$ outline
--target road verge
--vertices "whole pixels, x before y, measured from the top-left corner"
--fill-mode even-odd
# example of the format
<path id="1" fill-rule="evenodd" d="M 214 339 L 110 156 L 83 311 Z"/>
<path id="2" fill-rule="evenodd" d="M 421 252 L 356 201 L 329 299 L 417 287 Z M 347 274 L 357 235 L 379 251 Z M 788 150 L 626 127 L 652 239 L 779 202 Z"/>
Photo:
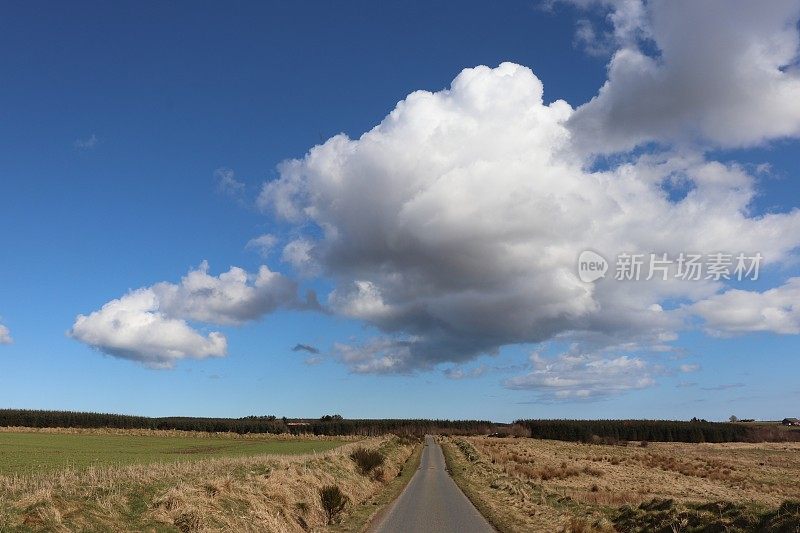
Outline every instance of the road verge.
<path id="1" fill-rule="evenodd" d="M 419 467 L 421 455 L 424 445 L 424 441 L 420 440 L 415 447 L 402 467 L 397 476 L 387 482 L 382 489 L 370 498 L 360 503 L 348 512 L 340 523 L 329 527 L 329 531 L 337 533 L 359 531 L 368 531 L 372 525 L 378 522 L 384 513 L 399 496 L 408 484 Z"/>

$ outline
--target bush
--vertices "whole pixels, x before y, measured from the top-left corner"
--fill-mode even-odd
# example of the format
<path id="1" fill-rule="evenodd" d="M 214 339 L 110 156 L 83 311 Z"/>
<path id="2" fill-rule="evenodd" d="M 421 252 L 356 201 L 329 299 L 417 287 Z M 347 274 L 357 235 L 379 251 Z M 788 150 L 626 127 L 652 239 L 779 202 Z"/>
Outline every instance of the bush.
<path id="1" fill-rule="evenodd" d="M 190 510 L 181 514 L 174 519 L 174 525 L 183 533 L 190 533 L 202 530 L 202 522 L 200 516 L 194 511 Z"/>
<path id="2" fill-rule="evenodd" d="M 347 496 L 342 493 L 338 486 L 334 485 L 330 485 L 320 489 L 320 498 L 322 506 L 326 514 L 328 525 L 332 524 L 335 519 L 344 509 L 348 501 Z"/>
<path id="3" fill-rule="evenodd" d="M 374 469 L 383 465 L 385 458 L 378 450 L 369 450 L 362 448 L 358 448 L 351 453 L 351 457 L 358 467 L 362 474 L 369 475 Z"/>

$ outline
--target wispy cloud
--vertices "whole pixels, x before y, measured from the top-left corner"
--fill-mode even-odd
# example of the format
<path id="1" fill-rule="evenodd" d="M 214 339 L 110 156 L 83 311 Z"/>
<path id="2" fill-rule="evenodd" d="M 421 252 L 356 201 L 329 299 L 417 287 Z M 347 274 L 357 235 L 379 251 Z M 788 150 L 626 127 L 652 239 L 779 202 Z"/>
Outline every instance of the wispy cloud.
<path id="1" fill-rule="evenodd" d="M 739 382 L 739 383 L 722 384 L 714 386 L 706 387 L 702 387 L 702 390 L 707 391 L 719 391 L 733 389 L 741 388 L 746 387 L 744 383 Z"/>
<path id="2" fill-rule="evenodd" d="M 214 174 L 217 184 L 217 188 L 218 192 L 234 197 L 239 198 L 244 194 L 245 188 L 245 184 L 235 178 L 235 174 L 233 170 L 225 167 L 222 167 L 215 170 Z"/>
<path id="3" fill-rule="evenodd" d="M 279 240 L 275 235 L 269 234 L 263 234 L 248 241 L 245 248 L 249 250 L 255 250 L 263 257 L 267 257 Z"/>
<path id="4" fill-rule="evenodd" d="M 524 375 L 513 377 L 504 382 L 505 386 L 512 389 L 537 391 L 539 401 L 580 401 L 600 399 L 630 391 L 649 387 L 655 384 L 654 375 L 661 370 L 639 358 L 626 355 L 610 355 L 599 353 L 566 352 L 552 358 L 544 357 L 535 351 L 530 358 L 530 372 Z"/>
<path id="5" fill-rule="evenodd" d="M 98 145 L 100 141 L 96 134 L 92 133 L 89 137 L 76 139 L 73 144 L 74 148 L 78 150 L 89 150 L 93 149 Z"/>

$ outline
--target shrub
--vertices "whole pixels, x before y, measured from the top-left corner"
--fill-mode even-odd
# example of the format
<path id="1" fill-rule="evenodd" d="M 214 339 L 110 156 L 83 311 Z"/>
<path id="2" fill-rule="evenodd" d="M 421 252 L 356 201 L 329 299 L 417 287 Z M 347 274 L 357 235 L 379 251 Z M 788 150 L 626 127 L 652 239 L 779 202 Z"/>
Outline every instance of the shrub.
<path id="1" fill-rule="evenodd" d="M 358 448 L 351 453 L 351 457 L 358 467 L 362 474 L 369 475 L 374 469 L 383 465 L 385 458 L 378 450 L 369 450 L 362 448 Z"/>
<path id="2" fill-rule="evenodd" d="M 334 485 L 330 485 L 320 489 L 320 498 L 322 506 L 326 514 L 328 524 L 332 524 L 335 519 L 344 509 L 348 501 L 347 496 L 342 493 L 338 486 Z"/>
<path id="3" fill-rule="evenodd" d="M 202 522 L 200 517 L 197 512 L 191 510 L 178 515 L 174 520 L 174 525 L 183 533 L 190 533 L 201 530 L 202 526 Z"/>
<path id="4" fill-rule="evenodd" d="M 382 482 L 386 480 L 386 474 L 383 468 L 381 467 L 376 467 L 372 472 L 372 478 L 376 481 Z"/>
<path id="5" fill-rule="evenodd" d="M 396 435 L 397 440 L 398 444 L 403 445 L 413 445 L 417 444 L 420 440 L 420 438 L 415 436 L 407 435 Z"/>

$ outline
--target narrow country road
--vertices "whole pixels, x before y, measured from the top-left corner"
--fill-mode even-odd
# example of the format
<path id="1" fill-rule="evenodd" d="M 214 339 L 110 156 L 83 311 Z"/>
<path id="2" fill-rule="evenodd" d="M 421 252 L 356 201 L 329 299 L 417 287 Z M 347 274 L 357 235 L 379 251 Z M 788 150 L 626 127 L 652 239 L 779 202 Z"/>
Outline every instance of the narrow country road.
<path id="1" fill-rule="evenodd" d="M 493 529 L 457 486 L 446 470 L 444 457 L 440 445 L 430 436 L 426 436 L 419 469 L 414 475 L 406 488 L 384 516 L 369 530 L 373 533 L 492 533 Z"/>

